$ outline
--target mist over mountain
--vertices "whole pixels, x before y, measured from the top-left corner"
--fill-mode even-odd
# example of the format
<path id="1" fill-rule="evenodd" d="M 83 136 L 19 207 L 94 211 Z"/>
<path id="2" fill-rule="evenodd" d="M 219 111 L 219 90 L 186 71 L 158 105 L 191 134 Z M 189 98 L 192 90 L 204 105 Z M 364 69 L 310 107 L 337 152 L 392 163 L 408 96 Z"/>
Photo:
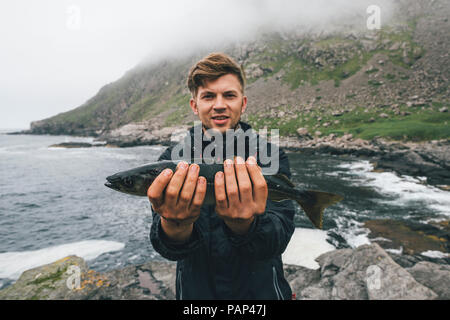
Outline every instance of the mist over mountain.
<path id="1" fill-rule="evenodd" d="M 370 15 L 366 10 L 370 2 L 364 1 L 349 5 L 344 1 L 319 1 L 306 5 L 305 1 L 276 6 L 274 1 L 246 2 L 241 11 L 232 6 L 210 7 L 192 3 L 185 8 L 192 17 L 189 26 L 180 29 L 179 44 L 170 45 L 158 51 L 161 55 L 151 54 L 118 80 L 102 87 L 97 94 L 76 109 L 31 124 L 31 133 L 41 133 L 104 136 L 130 123 L 140 124 L 143 132 L 192 124 L 195 119 L 188 105 L 190 94 L 187 89 L 186 78 L 189 69 L 195 61 L 212 51 L 222 51 L 228 53 L 244 66 L 248 80 L 246 91 L 250 103 L 243 119 L 257 128 L 279 128 L 282 135 L 295 135 L 300 127 L 312 132 L 319 130 L 324 134 L 341 134 L 351 133 L 366 139 L 384 133 L 386 121 L 392 121 L 388 126 L 409 127 L 396 132 L 386 132 L 388 138 L 423 140 L 449 137 L 447 126 L 449 97 L 448 87 L 449 69 L 449 24 L 448 19 L 450 8 L 448 1 L 435 1 L 384 1 L 379 4 L 382 29 L 368 30 L 366 21 Z M 187 47 L 184 38 L 198 41 Z M 413 126 L 420 127 L 420 132 L 409 132 Z"/>

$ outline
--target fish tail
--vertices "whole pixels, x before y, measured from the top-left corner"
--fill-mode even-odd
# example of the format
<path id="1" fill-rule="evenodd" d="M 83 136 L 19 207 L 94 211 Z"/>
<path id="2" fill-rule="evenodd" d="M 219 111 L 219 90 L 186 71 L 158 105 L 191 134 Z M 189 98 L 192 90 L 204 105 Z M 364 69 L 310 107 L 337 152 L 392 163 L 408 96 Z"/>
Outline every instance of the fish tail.
<path id="1" fill-rule="evenodd" d="M 308 196 L 306 202 L 303 197 L 300 199 L 296 199 L 297 203 L 301 206 L 310 220 L 316 228 L 323 229 L 323 215 L 324 209 L 342 200 L 344 198 L 339 195 L 325 192 L 308 190 L 306 192 Z"/>

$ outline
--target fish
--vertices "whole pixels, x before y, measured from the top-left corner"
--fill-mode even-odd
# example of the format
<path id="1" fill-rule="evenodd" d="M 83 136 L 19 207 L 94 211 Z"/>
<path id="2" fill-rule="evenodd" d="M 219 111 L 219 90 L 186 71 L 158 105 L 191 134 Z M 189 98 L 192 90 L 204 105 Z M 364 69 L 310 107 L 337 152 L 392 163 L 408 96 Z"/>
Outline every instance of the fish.
<path id="1" fill-rule="evenodd" d="M 301 189 L 295 187 L 288 177 L 283 174 L 275 174 L 273 175 L 263 175 L 266 181 L 268 189 L 268 199 L 272 201 L 294 200 L 298 203 L 314 226 L 319 229 L 323 229 L 323 219 L 324 209 L 344 199 L 338 194 L 320 191 Z M 116 173 L 107 177 L 105 186 L 114 190 L 131 195 L 142 196 L 147 196 L 147 190 L 159 174 L 166 169 L 176 170 L 178 162 L 176 161 L 165 160 L 147 164 L 134 168 Z M 210 205 L 215 204 L 214 179 L 216 173 L 223 170 L 223 164 L 217 163 L 209 164 L 203 163 L 199 163 L 199 176 L 205 177 L 207 181 L 207 189 L 204 201 L 204 204 Z"/>

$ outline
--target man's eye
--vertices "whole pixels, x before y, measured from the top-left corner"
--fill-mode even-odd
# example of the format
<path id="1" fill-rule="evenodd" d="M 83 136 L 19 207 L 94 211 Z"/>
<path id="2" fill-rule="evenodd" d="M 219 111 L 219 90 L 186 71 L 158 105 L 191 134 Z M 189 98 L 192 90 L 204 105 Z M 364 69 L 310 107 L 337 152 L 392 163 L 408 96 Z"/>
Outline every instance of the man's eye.
<path id="1" fill-rule="evenodd" d="M 213 95 L 204 95 L 203 98 L 206 99 L 212 99 L 213 97 Z"/>
<path id="2" fill-rule="evenodd" d="M 228 94 L 226 95 L 225 96 L 225 97 L 229 98 L 233 98 L 237 96 L 234 94 Z"/>

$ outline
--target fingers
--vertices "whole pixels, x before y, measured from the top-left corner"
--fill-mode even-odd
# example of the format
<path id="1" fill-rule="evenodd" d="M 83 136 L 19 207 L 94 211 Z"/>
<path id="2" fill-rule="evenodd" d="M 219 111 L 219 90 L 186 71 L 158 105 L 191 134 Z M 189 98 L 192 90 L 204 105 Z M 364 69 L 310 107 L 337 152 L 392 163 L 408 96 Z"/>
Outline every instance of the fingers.
<path id="1" fill-rule="evenodd" d="M 217 172 L 215 176 L 215 182 L 214 184 L 215 188 L 216 208 L 217 209 L 221 212 L 226 209 L 228 208 L 227 196 L 226 193 L 225 184 L 224 173 L 222 172 Z"/>
<path id="2" fill-rule="evenodd" d="M 207 185 L 206 178 L 202 177 L 197 178 L 197 183 L 194 196 L 190 205 L 190 210 L 193 211 L 199 212 L 204 200 L 206 195 Z"/>
<path id="3" fill-rule="evenodd" d="M 187 209 L 191 202 L 197 185 L 198 179 L 199 168 L 198 164 L 191 164 L 187 172 L 187 175 L 185 181 L 178 199 L 178 208 L 181 210 Z"/>
<path id="4" fill-rule="evenodd" d="M 256 205 L 256 213 L 260 214 L 264 212 L 268 195 L 268 190 L 266 181 L 259 167 L 256 162 L 256 159 L 253 157 L 249 157 L 247 160 L 247 169 L 251 179 L 253 186 L 253 200 Z"/>
<path id="5" fill-rule="evenodd" d="M 153 182 L 150 186 L 147 191 L 147 195 L 155 210 L 158 211 L 158 209 L 161 205 L 163 203 L 164 191 L 164 190 L 170 181 L 172 176 L 172 170 L 168 169 L 166 169 L 160 173 Z"/>
<path id="6" fill-rule="evenodd" d="M 149 188 L 147 194 L 152 204 L 154 210 L 163 215 L 165 219 L 181 221 L 191 218 L 195 218 L 194 216 L 190 217 L 191 212 L 199 213 L 206 194 L 207 183 L 205 177 L 198 177 L 199 171 L 199 167 L 197 163 L 190 166 L 184 162 L 180 162 L 175 173 L 168 169 L 164 170 L 155 180 Z"/>
<path id="7" fill-rule="evenodd" d="M 235 168 L 238 185 L 240 200 L 243 203 L 250 203 L 253 201 L 252 186 L 252 182 L 251 182 L 247 171 L 247 167 L 245 161 L 240 157 L 236 157 L 235 162 Z"/>
<path id="8" fill-rule="evenodd" d="M 225 184 L 226 192 L 228 199 L 229 206 L 234 206 L 234 204 L 236 204 L 240 202 L 239 195 L 239 191 L 235 175 L 235 171 L 233 163 L 233 161 L 229 159 L 227 159 L 224 163 L 224 168 Z"/>
<path id="9" fill-rule="evenodd" d="M 166 189 L 164 202 L 167 207 L 170 211 L 174 212 L 177 204 L 179 195 L 185 179 L 189 166 L 186 162 L 180 162 L 177 167 L 176 172 L 175 172 Z"/>

